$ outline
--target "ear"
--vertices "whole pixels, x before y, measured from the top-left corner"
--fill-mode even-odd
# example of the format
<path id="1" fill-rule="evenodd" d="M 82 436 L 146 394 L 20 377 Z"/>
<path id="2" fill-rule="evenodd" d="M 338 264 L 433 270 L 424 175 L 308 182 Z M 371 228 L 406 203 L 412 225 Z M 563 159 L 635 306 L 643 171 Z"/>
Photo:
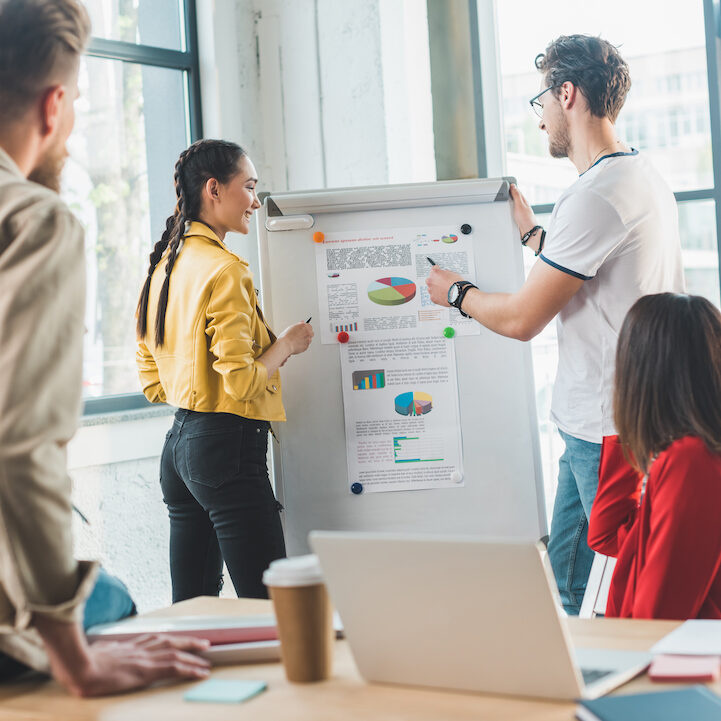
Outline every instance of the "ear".
<path id="1" fill-rule="evenodd" d="M 560 86 L 558 99 L 562 107 L 567 110 L 571 109 L 577 102 L 579 97 L 579 90 L 572 82 L 566 81 Z"/>
<path id="2" fill-rule="evenodd" d="M 216 178 L 210 178 L 206 181 L 205 188 L 205 192 L 211 201 L 215 201 L 219 199 L 220 185 Z"/>
<path id="3" fill-rule="evenodd" d="M 61 113 L 62 106 L 65 99 L 66 91 L 65 87 L 61 85 L 57 85 L 46 90 L 41 99 L 40 109 L 41 119 L 42 133 L 44 137 L 51 135 L 55 130 L 58 124 Z"/>

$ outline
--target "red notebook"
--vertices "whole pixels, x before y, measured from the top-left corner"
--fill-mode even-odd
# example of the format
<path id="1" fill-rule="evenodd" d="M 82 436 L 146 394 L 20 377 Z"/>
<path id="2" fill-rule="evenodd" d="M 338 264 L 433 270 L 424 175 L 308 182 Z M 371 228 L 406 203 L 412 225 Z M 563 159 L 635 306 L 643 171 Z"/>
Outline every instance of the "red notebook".
<path id="1" fill-rule="evenodd" d="M 650 666 L 648 674 L 652 681 L 675 682 L 708 682 L 718 680 L 721 674 L 721 659 L 717 656 L 700 656 L 663 654 L 655 657 Z"/>
<path id="2" fill-rule="evenodd" d="M 183 616 L 162 618 L 146 616 L 131 617 L 115 623 L 97 625 L 87 630 L 86 634 L 89 640 L 128 640 L 147 634 L 188 636 L 206 639 L 213 645 L 274 640 L 278 639 L 278 632 L 275 617 L 271 614 L 265 615 L 231 616 Z"/>

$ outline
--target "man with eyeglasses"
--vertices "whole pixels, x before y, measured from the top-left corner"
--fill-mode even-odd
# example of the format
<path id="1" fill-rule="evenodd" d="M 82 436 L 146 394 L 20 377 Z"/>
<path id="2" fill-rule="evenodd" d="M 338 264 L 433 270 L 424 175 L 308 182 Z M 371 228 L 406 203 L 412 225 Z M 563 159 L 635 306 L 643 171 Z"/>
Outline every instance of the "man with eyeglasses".
<path id="1" fill-rule="evenodd" d="M 628 67 L 614 46 L 598 37 L 574 35 L 558 37 L 534 61 L 542 76 L 541 90 L 529 103 L 540 118 L 539 128 L 547 133 L 551 157 L 568 157 L 578 169 L 579 179 L 562 194 L 555 205 L 547 232 L 538 223 L 528 202 L 514 185 L 510 188 L 522 243 L 533 249 L 538 259 L 521 288 L 515 293 L 486 293 L 450 271 L 432 267 L 427 282 L 433 303 L 455 307 L 501 335 L 527 341 L 535 337 L 557 316 L 559 360 L 551 414 L 566 445 L 560 464 L 548 551 L 565 610 L 578 615 L 594 555 L 587 545 L 587 524 L 597 486 L 603 437 L 614 435 L 612 390 L 617 336 L 626 312 L 640 295 L 684 289 L 676 202 L 669 187 L 643 155 L 617 138 L 614 124 L 631 85 Z"/>

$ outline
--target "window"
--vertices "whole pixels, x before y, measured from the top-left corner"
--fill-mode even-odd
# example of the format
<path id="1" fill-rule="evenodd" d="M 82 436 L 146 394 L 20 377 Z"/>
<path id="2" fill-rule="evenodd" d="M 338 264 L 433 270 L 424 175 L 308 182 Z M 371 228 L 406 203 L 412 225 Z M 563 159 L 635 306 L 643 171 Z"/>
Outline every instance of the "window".
<path id="1" fill-rule="evenodd" d="M 195 49 L 194 3 L 175 0 L 87 0 L 87 6 L 93 25 L 93 36 L 80 70 L 81 96 L 76 105 L 76 126 L 69 142 L 70 157 L 63 178 L 63 196 L 84 225 L 86 233 L 87 297 L 83 384 L 87 413 L 144 405 L 135 370 L 135 306 L 147 267 L 149 252 L 162 233 L 166 219 L 174 209 L 173 166 L 180 152 L 200 134 L 197 53 Z"/>

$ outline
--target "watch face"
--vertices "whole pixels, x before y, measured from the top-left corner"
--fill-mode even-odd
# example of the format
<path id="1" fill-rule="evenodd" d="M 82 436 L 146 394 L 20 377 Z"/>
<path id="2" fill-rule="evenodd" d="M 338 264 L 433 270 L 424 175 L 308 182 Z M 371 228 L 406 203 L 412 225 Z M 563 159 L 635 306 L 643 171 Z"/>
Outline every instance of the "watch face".
<path id="1" fill-rule="evenodd" d="M 448 300 L 449 304 L 453 305 L 457 299 L 459 295 L 459 290 L 458 285 L 455 283 L 450 286 L 448 293 Z"/>

